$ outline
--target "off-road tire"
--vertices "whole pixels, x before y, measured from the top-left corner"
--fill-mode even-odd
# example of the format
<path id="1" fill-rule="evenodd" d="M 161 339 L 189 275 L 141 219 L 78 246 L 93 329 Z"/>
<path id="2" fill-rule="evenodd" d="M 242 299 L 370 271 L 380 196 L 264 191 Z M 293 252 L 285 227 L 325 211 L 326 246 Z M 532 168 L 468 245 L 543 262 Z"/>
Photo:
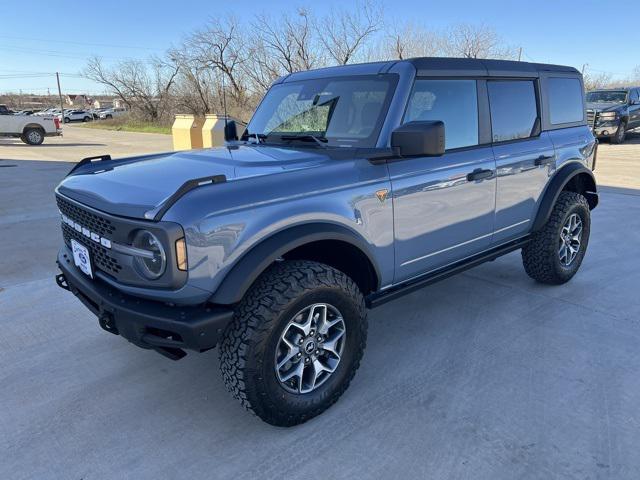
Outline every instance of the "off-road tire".
<path id="1" fill-rule="evenodd" d="M 621 121 L 614 135 L 611 137 L 610 142 L 613 144 L 621 144 L 625 141 L 626 135 L 626 123 Z"/>
<path id="2" fill-rule="evenodd" d="M 342 272 L 324 264 L 308 261 L 285 261 L 276 263 L 255 282 L 236 309 L 233 320 L 226 329 L 219 350 L 220 367 L 226 387 L 241 403 L 245 409 L 259 417 L 267 423 L 278 426 L 293 426 L 304 422 L 318 415 L 334 404 L 345 391 L 359 366 L 366 345 L 367 327 L 366 309 L 362 293 L 352 279 Z M 276 376 L 274 360 L 277 346 L 282 332 L 287 324 L 296 314 L 307 306 L 318 302 L 327 302 L 338 308 L 343 316 L 346 327 L 346 338 L 340 362 L 329 378 L 315 390 L 301 394 L 290 393 L 282 386 Z"/>
<path id="3" fill-rule="evenodd" d="M 45 137 L 44 133 L 41 129 L 37 128 L 30 128 L 25 130 L 22 136 L 20 137 L 23 142 L 29 145 L 41 145 L 43 142 Z"/>
<path id="4" fill-rule="evenodd" d="M 531 240 L 522 250 L 522 259 L 526 273 L 535 280 L 541 283 L 556 285 L 566 283 L 576 274 L 583 260 L 588 244 L 590 229 L 590 211 L 588 202 L 582 194 L 565 191 L 560 194 L 549 219 L 542 229 L 532 234 Z M 558 247 L 563 226 L 572 213 L 577 213 L 582 221 L 583 232 L 579 250 L 575 258 L 569 266 L 562 265 L 558 252 Z"/>

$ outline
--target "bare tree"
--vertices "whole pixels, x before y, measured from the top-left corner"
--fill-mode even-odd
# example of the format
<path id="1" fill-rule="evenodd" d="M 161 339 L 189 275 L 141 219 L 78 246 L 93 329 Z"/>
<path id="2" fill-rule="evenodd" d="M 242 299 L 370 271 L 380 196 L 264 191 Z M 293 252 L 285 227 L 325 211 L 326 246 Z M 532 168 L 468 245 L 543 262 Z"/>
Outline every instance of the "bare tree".
<path id="1" fill-rule="evenodd" d="M 475 58 L 488 58 L 511 59 L 516 58 L 515 52 L 512 48 L 505 46 L 503 41 L 493 29 L 485 25 L 474 25 L 461 23 L 453 26 L 444 32 L 441 38 L 441 49 L 445 55 L 454 57 Z"/>
<path id="2" fill-rule="evenodd" d="M 347 64 L 353 61 L 369 39 L 382 28 L 382 9 L 379 4 L 371 0 L 365 0 L 350 11 L 333 11 L 323 18 L 316 27 L 318 36 L 322 45 L 327 51 L 332 60 L 339 65 Z"/>
<path id="3" fill-rule="evenodd" d="M 597 89 L 604 88 L 608 86 L 612 86 L 612 79 L 610 74 L 603 72 L 594 74 L 588 73 L 583 74 L 583 80 L 586 91 Z"/>
<path id="4" fill-rule="evenodd" d="M 414 57 L 433 56 L 438 55 L 440 42 L 437 34 L 422 27 L 418 27 L 411 23 L 407 23 L 401 26 L 394 26 L 385 37 L 383 46 L 381 50 L 386 58 L 395 58 L 400 60 Z"/>
<path id="5" fill-rule="evenodd" d="M 245 100 L 245 88 L 240 78 L 242 64 L 246 59 L 243 35 L 240 30 L 240 26 L 236 18 L 231 16 L 223 19 L 213 19 L 206 28 L 193 34 L 186 43 L 186 47 L 191 51 L 193 60 L 201 66 L 216 70 L 222 74 L 230 94 L 236 103 L 243 104 Z"/>
<path id="6" fill-rule="evenodd" d="M 85 76 L 90 79 L 105 86 L 109 92 L 120 98 L 131 110 L 139 112 L 145 118 L 154 121 L 160 119 L 167 109 L 172 87 L 175 81 L 179 68 L 175 63 L 156 58 L 145 61 L 132 59 L 123 61 L 111 68 L 105 68 L 100 59 L 96 57 L 90 60 L 85 70 Z"/>

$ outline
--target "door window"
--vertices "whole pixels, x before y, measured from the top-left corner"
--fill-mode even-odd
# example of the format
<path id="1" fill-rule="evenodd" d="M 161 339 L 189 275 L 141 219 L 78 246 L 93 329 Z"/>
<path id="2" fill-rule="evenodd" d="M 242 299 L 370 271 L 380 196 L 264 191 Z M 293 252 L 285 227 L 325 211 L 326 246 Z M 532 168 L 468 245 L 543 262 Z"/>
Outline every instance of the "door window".
<path id="1" fill-rule="evenodd" d="M 441 80 L 419 79 L 415 83 L 405 113 L 404 123 L 415 121 L 443 121 L 445 128 L 445 149 L 451 149 L 478 145 L 478 110 L 476 80 Z"/>
<path id="2" fill-rule="evenodd" d="M 534 82 L 529 80 L 518 80 L 514 81 L 487 81 L 491 113 L 492 133 L 493 142 L 500 142 L 526 138 L 533 136 L 538 114 Z"/>

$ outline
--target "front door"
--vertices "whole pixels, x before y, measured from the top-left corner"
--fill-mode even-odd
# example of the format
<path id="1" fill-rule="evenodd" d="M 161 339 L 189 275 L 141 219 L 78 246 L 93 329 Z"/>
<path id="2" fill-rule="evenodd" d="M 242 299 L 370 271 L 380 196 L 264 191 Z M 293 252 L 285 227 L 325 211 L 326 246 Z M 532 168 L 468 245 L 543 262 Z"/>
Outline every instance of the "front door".
<path id="1" fill-rule="evenodd" d="M 388 166 L 391 180 L 394 211 L 395 258 L 395 283 L 399 282 L 439 268 L 465 258 L 490 247 L 493 230 L 496 182 L 493 152 L 491 146 L 479 146 L 477 81 L 463 79 L 417 79 L 407 107 L 404 122 L 423 120 L 442 120 L 445 125 L 446 152 L 443 156 L 405 159 L 389 162 Z"/>

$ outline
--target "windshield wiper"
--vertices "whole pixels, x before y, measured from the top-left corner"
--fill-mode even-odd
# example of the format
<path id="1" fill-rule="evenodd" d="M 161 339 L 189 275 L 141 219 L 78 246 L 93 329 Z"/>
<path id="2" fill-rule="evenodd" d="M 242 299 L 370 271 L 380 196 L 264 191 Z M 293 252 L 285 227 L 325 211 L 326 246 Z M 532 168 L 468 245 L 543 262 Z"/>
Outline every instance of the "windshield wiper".
<path id="1" fill-rule="evenodd" d="M 304 134 L 302 135 L 282 135 L 280 138 L 285 141 L 290 141 L 297 140 L 306 142 L 310 142 L 312 141 L 316 143 L 323 148 L 327 148 L 326 144 L 329 140 L 323 136 L 317 136 L 310 134 Z"/>

